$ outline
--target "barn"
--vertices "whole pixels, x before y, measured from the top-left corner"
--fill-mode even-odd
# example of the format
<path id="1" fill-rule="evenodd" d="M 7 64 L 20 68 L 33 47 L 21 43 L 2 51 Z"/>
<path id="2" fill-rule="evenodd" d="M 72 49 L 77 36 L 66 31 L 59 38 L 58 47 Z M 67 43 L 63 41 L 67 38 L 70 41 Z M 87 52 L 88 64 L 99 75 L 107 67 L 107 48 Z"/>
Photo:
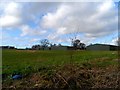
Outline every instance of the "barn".
<path id="1" fill-rule="evenodd" d="M 87 50 L 102 51 L 117 51 L 118 50 L 118 46 L 113 45 L 101 44 L 94 44 L 87 46 L 86 49 Z"/>

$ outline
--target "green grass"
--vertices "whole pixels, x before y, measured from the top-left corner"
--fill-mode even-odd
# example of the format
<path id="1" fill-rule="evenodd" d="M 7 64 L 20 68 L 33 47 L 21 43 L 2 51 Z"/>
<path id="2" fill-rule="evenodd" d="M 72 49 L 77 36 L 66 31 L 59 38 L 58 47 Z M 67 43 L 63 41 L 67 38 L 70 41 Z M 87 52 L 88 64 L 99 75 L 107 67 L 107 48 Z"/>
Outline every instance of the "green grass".
<path id="1" fill-rule="evenodd" d="M 57 67 L 55 66 L 64 66 L 62 65 L 72 63 L 82 64 L 82 63 L 94 61 L 99 60 L 97 63 L 96 61 L 96 65 L 103 67 L 113 64 L 115 64 L 114 59 L 117 59 L 117 52 L 115 51 L 43 51 L 37 50 L 39 51 L 25 50 L 3 50 L 2 53 L 2 73 L 5 74 L 3 73 L 10 75 L 14 73 L 20 73 L 24 74 L 29 73 L 33 73 L 38 71 L 38 69 L 42 69 L 46 68 L 48 71 Z M 100 61 L 101 59 L 107 59 L 107 61 L 105 60 Z M 114 53 L 116 54 L 113 54 Z"/>

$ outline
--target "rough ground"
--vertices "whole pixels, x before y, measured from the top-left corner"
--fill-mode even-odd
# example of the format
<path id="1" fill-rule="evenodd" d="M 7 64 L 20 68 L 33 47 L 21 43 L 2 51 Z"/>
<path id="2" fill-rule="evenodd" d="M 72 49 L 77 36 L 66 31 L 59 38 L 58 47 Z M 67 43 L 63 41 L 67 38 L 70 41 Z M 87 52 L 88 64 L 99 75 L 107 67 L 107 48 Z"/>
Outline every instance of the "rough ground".
<path id="1" fill-rule="evenodd" d="M 48 68 L 43 68 L 38 70 L 38 72 L 34 73 L 31 74 L 23 77 L 23 79 L 19 80 L 9 80 L 9 82 L 4 82 L 3 84 L 3 88 L 10 88 L 14 89 L 19 88 L 37 88 L 41 89 L 46 88 L 55 88 L 60 89 L 60 88 L 64 89 L 73 90 L 81 88 L 117 88 L 115 89 L 119 88 L 120 89 L 119 81 L 120 79 L 120 74 L 119 67 L 112 65 L 107 66 L 109 67 L 101 67 L 103 68 L 98 67 L 92 63 L 83 63 L 82 65 L 72 64 L 67 64 L 63 66 L 58 66 L 58 68 L 49 70 L 46 69 Z"/>

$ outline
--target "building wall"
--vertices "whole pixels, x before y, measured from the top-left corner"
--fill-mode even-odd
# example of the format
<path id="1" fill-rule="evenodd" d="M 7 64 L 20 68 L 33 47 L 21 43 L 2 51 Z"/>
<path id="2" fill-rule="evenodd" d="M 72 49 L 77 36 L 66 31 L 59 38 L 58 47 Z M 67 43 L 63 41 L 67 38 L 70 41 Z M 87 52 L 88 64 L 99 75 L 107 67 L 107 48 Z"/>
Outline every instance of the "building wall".
<path id="1" fill-rule="evenodd" d="M 87 47 L 86 50 L 93 50 L 98 51 L 96 50 L 101 51 L 106 51 L 110 50 L 110 46 L 108 45 L 91 45 Z"/>

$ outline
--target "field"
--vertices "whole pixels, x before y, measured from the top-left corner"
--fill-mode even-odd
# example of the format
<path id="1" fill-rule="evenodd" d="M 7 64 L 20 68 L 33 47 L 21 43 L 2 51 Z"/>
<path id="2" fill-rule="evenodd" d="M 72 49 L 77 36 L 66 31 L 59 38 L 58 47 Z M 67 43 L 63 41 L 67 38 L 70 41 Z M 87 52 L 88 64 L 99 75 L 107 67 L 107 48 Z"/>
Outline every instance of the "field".
<path id="1" fill-rule="evenodd" d="M 3 50 L 2 53 L 2 70 L 3 88 L 9 87 L 7 88 L 19 88 L 17 87 L 26 88 L 67 88 L 65 89 L 73 88 L 71 89 L 80 88 L 86 88 L 84 87 L 91 88 L 109 88 L 109 87 L 113 88 L 117 88 L 118 86 L 118 73 L 119 75 L 118 68 L 118 55 L 117 51 L 53 51 L 27 50 Z M 18 74 L 22 75 L 22 79 L 18 80 L 13 80 L 11 76 L 16 74 Z"/>

